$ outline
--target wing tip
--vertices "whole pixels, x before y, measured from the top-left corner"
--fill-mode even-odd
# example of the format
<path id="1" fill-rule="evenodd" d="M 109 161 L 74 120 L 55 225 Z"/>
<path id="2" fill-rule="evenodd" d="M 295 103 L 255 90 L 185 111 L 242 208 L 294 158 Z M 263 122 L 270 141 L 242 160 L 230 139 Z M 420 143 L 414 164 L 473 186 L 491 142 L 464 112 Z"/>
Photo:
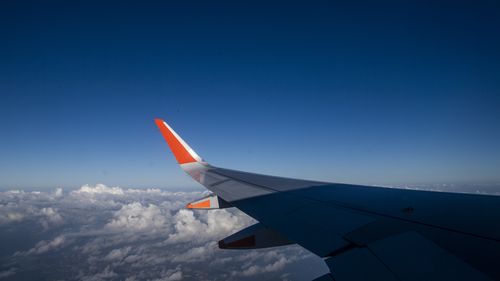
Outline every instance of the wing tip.
<path id="1" fill-rule="evenodd" d="M 154 118 L 155 122 L 176 159 L 179 164 L 186 164 L 188 163 L 201 162 L 197 159 L 201 159 L 182 139 L 164 120 L 159 118 Z"/>

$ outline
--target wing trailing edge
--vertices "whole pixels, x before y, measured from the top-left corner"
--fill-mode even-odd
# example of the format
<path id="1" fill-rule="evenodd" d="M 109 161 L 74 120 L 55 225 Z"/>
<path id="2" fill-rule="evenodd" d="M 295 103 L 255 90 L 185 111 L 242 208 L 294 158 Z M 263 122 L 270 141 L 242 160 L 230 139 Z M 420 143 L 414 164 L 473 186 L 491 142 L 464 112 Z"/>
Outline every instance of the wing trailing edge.
<path id="1" fill-rule="evenodd" d="M 288 245 L 294 243 L 279 233 L 270 229 L 266 227 L 260 223 L 257 223 L 244 229 L 229 236 L 222 240 L 220 240 L 218 244 L 220 249 L 255 249 L 272 247 Z"/>

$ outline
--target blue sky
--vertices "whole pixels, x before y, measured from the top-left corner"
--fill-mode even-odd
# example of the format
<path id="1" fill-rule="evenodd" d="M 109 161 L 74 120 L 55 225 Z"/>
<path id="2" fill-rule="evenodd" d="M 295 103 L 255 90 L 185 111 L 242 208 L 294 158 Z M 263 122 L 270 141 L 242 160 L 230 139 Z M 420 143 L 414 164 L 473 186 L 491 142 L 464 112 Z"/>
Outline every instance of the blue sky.
<path id="1" fill-rule="evenodd" d="M 163 118 L 203 157 L 214 165 L 277 175 L 366 184 L 391 184 L 449 182 L 499 182 L 500 175 L 500 9 L 495 1 L 478 1 L 463 3 L 459 1 L 328 2 L 278 3 L 232 1 L 227 3 L 163 2 L 120 3 L 9 1 L 2 4 L 0 12 L 0 188 L 35 187 L 76 187 L 86 183 L 141 187 L 188 187 L 197 185 L 178 169 L 153 121 L 157 117 Z"/>

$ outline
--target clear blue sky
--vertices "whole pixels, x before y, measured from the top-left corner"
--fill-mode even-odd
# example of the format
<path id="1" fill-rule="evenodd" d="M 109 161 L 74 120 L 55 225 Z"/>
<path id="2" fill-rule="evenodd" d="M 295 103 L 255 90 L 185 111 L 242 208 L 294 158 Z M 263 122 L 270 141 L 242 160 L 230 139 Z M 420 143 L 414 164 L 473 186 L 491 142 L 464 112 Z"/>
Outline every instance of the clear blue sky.
<path id="1" fill-rule="evenodd" d="M 83 1 L 13 1 L 2 1 L 0 14 L 0 187 L 73 187 L 101 182 L 110 185 L 153 187 L 196 186 L 177 167 L 153 121 L 155 117 L 164 118 L 206 160 L 220 166 L 286 176 L 355 183 L 378 184 L 479 181 L 500 181 L 500 8 L 496 1 L 394 1 L 277 3 L 233 1 L 206 4 L 188 1 L 144 1 L 100 4 Z"/>

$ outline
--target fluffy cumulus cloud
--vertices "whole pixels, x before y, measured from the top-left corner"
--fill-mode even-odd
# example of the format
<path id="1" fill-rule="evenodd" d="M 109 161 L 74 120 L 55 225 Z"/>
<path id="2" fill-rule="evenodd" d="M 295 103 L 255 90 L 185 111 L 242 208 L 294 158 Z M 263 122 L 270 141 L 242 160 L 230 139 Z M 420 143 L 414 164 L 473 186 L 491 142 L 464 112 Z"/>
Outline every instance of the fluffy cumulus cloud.
<path id="1" fill-rule="evenodd" d="M 138 202 L 123 205 L 119 210 L 115 212 L 114 217 L 110 222 L 106 224 L 107 228 L 116 230 L 147 231 L 153 232 L 157 231 L 161 231 L 168 227 L 168 219 L 170 215 L 168 212 L 156 205 L 152 204 L 144 205 Z"/>
<path id="2" fill-rule="evenodd" d="M 297 246 L 242 251 L 217 249 L 217 241 L 249 225 L 254 224 L 254 220 L 235 209 L 196 211 L 184 209 L 185 204 L 206 194 L 201 191 L 172 191 L 157 189 L 127 189 L 99 184 L 95 186 L 85 185 L 74 191 L 64 191 L 59 188 L 50 192 L 0 191 L 0 236 L 5 245 L 0 251 L 0 280 L 46 279 L 51 280 L 253 280 L 299 280 L 304 277 L 295 274 L 304 261 L 318 263 L 322 262 Z"/>

